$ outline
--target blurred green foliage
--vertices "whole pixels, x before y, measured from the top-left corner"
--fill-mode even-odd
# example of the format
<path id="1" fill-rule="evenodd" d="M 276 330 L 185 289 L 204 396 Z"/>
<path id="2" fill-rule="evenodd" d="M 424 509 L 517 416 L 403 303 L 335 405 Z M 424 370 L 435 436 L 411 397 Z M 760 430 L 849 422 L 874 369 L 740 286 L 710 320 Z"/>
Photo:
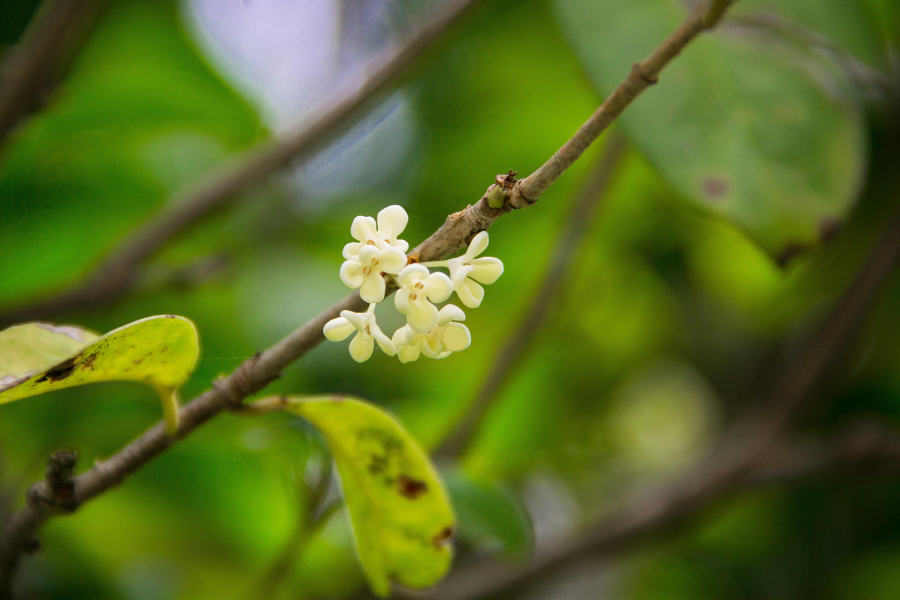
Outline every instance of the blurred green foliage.
<path id="1" fill-rule="evenodd" d="M 616 492 L 636 481 L 677 471 L 707 445 L 724 422 L 764 392 L 780 365 L 847 283 L 898 203 L 898 137 L 885 101 L 857 92 L 841 64 L 810 50 L 808 57 L 843 86 L 822 97 L 787 61 L 753 54 L 743 33 L 723 28 L 687 51 L 627 113 L 621 127 L 633 144 L 618 167 L 613 184 L 534 345 L 478 431 L 473 446 L 447 481 L 461 521 L 459 547 L 471 555 L 505 549 L 514 561 L 551 530 L 566 532 L 607 509 Z M 498 172 L 533 170 L 572 134 L 620 76 L 676 25 L 655 13 L 655 3 L 490 0 L 429 55 L 406 87 L 417 119 L 415 150 L 404 172 L 364 194 L 335 198 L 316 208 L 284 178 L 269 182 L 171 245 L 151 266 L 164 271 L 213 253 L 231 257 L 227 274 L 196 288 L 148 286 L 113 307 L 66 315 L 64 320 L 102 332 L 153 314 L 182 314 L 198 324 L 202 357 L 181 395 L 187 399 L 345 294 L 337 274 L 352 218 L 398 202 L 411 214 L 405 238 L 414 244 L 439 227 L 446 215 L 477 199 Z M 228 87 L 195 47 L 176 3 L 163 0 L 121 0 L 112 4 L 48 106 L 19 129 L 0 155 L 0 305 L 74 280 L 129 231 L 163 206 L 172 191 L 269 135 L 250 101 Z M 249 598 L 308 510 L 302 467 L 321 442 L 300 420 L 283 415 L 244 420 L 227 415 L 212 421 L 115 489 L 42 530 L 42 553 L 24 562 L 21 585 L 43 598 Z M 747 495 L 709 510 L 682 536 L 626 556 L 615 585 L 626 598 L 893 598 L 900 566 L 897 481 L 828 480 Z M 350 361 L 342 344 L 325 344 L 286 371 L 266 392 L 347 393 L 379 403 L 395 413 L 426 447 L 436 447 L 475 393 L 501 344 L 532 297 L 570 203 L 602 147 L 593 149 L 533 207 L 504 217 L 491 231 L 491 252 L 507 266 L 479 309 L 467 312 L 473 346 L 442 361 L 398 362 L 378 353 L 362 366 Z M 58 391 L 0 410 L 0 480 L 5 504 L 20 506 L 27 485 L 42 477 L 44 459 L 59 447 L 79 450 L 82 468 L 114 452 L 159 418 L 155 393 L 136 384 L 111 383 Z M 783 139 L 780 131 L 743 129 L 750 157 L 725 164 L 778 210 L 754 214 L 756 195 L 742 201 L 741 215 L 765 214 L 765 221 L 735 220 L 776 255 L 787 240 L 809 243 L 823 214 L 847 221 L 834 241 L 782 268 L 735 226 L 691 207 L 693 177 L 708 168 L 678 149 L 685 131 L 750 110 L 758 120 L 768 102 L 817 105 L 804 122 L 816 135 Z M 826 432 L 863 413 L 900 418 L 900 290 L 894 284 L 828 388 L 808 428 Z M 900 13 L 892 0 L 858 2 L 780 2 L 784 17 L 827 36 L 873 70 L 887 72 L 883 49 L 900 38 Z M 345 514 L 337 514 L 293 564 L 279 598 L 347 597 L 364 585 Z M 772 76 L 749 108 L 739 87 L 685 90 L 680 72 L 700 61 L 700 76 L 739 82 L 764 69 Z M 2 7 L 2 39 L 12 41 L 25 22 L 24 4 L 9 2 Z M 801 175 L 782 188 L 768 172 L 812 169 L 821 202 L 797 195 L 809 186 Z M 697 139 L 718 148 L 734 142 L 728 129 L 710 129 Z M 744 18 L 773 3 L 740 0 L 734 14 Z M 805 52 L 779 37 L 776 56 Z M 387 309 L 378 316 L 386 332 L 400 325 Z M 767 140 L 787 145 L 756 156 Z"/>

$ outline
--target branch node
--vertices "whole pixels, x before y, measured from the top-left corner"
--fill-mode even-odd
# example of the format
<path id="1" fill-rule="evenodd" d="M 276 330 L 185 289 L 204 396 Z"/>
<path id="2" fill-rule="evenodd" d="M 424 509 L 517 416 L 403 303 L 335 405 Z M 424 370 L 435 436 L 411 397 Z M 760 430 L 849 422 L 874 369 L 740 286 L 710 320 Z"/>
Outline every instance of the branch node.
<path id="1" fill-rule="evenodd" d="M 229 402 L 230 407 L 234 410 L 242 410 L 244 406 L 243 400 L 262 389 L 269 383 L 280 376 L 279 374 L 264 381 L 256 381 L 253 376 L 253 369 L 262 356 L 258 351 L 254 356 L 245 360 L 230 376 L 217 379 L 213 384 L 216 390 L 223 394 Z"/>
<path id="2" fill-rule="evenodd" d="M 26 502 L 29 507 L 40 512 L 44 512 L 48 509 L 57 509 L 67 512 L 73 512 L 77 507 L 77 500 L 75 494 L 74 470 L 78 459 L 78 454 L 73 451 L 56 451 L 49 457 L 45 470 L 45 480 L 30 487 L 26 494 Z"/>
<path id="3" fill-rule="evenodd" d="M 516 181 L 510 196 L 511 200 L 510 205 L 515 209 L 531 206 L 537 202 L 538 198 L 530 198 L 522 191 L 522 180 Z"/>
<path id="4" fill-rule="evenodd" d="M 655 85 L 659 80 L 657 75 L 650 76 L 646 75 L 642 70 L 640 62 L 635 62 L 632 67 L 632 75 L 633 75 L 647 83 L 649 85 Z"/>

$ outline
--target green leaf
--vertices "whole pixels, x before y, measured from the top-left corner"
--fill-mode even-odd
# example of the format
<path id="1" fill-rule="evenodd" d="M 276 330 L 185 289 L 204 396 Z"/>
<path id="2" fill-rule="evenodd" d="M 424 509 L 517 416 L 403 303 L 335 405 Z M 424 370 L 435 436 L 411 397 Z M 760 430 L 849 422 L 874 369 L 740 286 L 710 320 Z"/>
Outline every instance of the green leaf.
<path id="1" fill-rule="evenodd" d="M 786 20 L 781 23 L 775 21 L 776 28 L 798 34 L 790 36 L 801 43 L 812 34 L 818 38 L 817 43 L 837 46 L 871 68 L 884 72 L 890 72 L 887 38 L 872 10 L 863 0 L 742 0 L 735 3 L 730 13 L 733 18 L 755 19 L 759 22 L 772 22 L 771 16 L 776 15 Z"/>
<path id="2" fill-rule="evenodd" d="M 426 454 L 395 418 L 370 403 L 341 397 L 311 398 L 292 397 L 287 399 L 286 409 L 308 420 L 324 435 L 334 458 L 341 480 L 346 504 L 355 535 L 360 561 L 374 594 L 384 597 L 389 594 L 391 580 L 408 588 L 425 588 L 436 584 L 449 569 L 453 554 L 450 540 L 454 531 L 454 517 L 448 496 L 435 469 Z"/>
<path id="3" fill-rule="evenodd" d="M 527 554 L 533 543 L 533 527 L 526 511 L 505 493 L 493 486 L 476 481 L 458 471 L 445 474 L 445 480 L 457 514 L 459 523 L 459 537 L 475 546 L 477 550 L 494 552 L 501 551 L 508 556 L 520 558 Z"/>
<path id="4" fill-rule="evenodd" d="M 620 121 L 635 145 L 685 199 L 738 225 L 771 254 L 783 261 L 830 238 L 858 196 L 866 161 L 866 135 L 860 106 L 841 95 L 840 86 L 823 66 L 791 45 L 750 36 L 739 36 L 725 28 L 700 36 L 664 70 L 659 81 L 623 113 Z M 632 63 L 646 56 L 686 18 L 688 8 L 679 0 L 555 0 L 565 29 L 599 91 L 607 94 L 629 73 Z"/>
<path id="5" fill-rule="evenodd" d="M 178 408 L 176 391 L 193 371 L 199 352 L 197 332 L 192 322 L 182 317 L 167 315 L 146 318 L 121 327 L 101 336 L 76 327 L 31 323 L 13 326 L 0 333 L 0 404 L 64 388 L 95 382 L 122 380 L 143 382 L 153 387 L 160 395 L 169 433 L 175 433 L 178 425 Z"/>

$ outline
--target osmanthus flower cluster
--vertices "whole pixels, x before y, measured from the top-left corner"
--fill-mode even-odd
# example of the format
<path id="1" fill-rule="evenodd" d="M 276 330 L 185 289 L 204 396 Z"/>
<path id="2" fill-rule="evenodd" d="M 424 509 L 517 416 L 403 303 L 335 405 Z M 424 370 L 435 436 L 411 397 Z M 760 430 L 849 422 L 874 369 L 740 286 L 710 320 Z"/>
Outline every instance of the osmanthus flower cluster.
<path id="1" fill-rule="evenodd" d="M 476 309 L 484 298 L 484 285 L 494 283 L 504 271 L 500 259 L 480 256 L 488 246 L 488 232 L 476 234 L 464 255 L 444 261 L 407 264 L 408 243 L 398 238 L 408 224 L 408 215 L 402 207 L 393 204 L 379 212 L 376 218 L 358 216 L 352 221 L 351 234 L 356 241 L 346 244 L 343 250 L 345 260 L 340 269 L 340 279 L 350 288 L 359 290 L 360 297 L 370 305 L 365 313 L 345 311 L 324 326 L 324 334 L 330 341 L 341 341 L 356 333 L 349 346 L 351 356 L 358 362 L 365 362 L 372 354 L 376 345 L 389 356 L 397 355 L 402 363 L 418 360 L 420 355 L 440 359 L 467 348 L 471 342 L 470 332 L 464 324 L 465 313 L 454 304 L 447 304 L 439 310 L 436 305 L 447 301 L 454 291 L 464 306 Z M 376 323 L 375 306 L 384 300 L 386 292 L 385 276 L 391 276 L 399 288 L 395 296 L 394 304 L 398 311 L 407 317 L 407 323 L 389 338 Z M 436 267 L 447 268 L 449 275 L 429 270 Z"/>

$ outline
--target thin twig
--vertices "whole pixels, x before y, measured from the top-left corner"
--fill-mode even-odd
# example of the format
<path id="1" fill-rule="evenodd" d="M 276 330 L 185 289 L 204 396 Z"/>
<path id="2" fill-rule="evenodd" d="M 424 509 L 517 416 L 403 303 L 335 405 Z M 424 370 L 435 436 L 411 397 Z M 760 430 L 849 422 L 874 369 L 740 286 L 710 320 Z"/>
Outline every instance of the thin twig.
<path id="1" fill-rule="evenodd" d="M 25 115 L 42 107 L 51 79 L 62 71 L 79 46 L 87 37 L 87 32 L 96 21 L 108 0 L 45 0 L 37 9 L 17 44 L 8 51 L 3 64 L 0 68 L 0 146 Z"/>
<path id="2" fill-rule="evenodd" d="M 280 137 L 254 148 L 190 185 L 165 202 L 165 208 L 119 243 L 96 268 L 72 285 L 47 298 L 26 301 L 0 310 L 0 327 L 59 314 L 72 310 L 105 306 L 129 292 L 136 285 L 135 267 L 153 256 L 165 245 L 191 227 L 231 205 L 241 193 L 285 168 L 305 158 L 346 130 L 369 107 L 395 85 L 401 76 L 482 0 L 450 0 L 412 29 L 411 33 L 372 62 L 365 80 L 342 88 L 320 105 L 314 117 Z"/>
<path id="3" fill-rule="evenodd" d="M 776 451 L 787 427 L 804 411 L 813 393 L 826 377 L 831 367 L 851 342 L 878 295 L 889 280 L 900 260 L 900 211 L 872 251 L 843 297 L 799 356 L 784 371 L 784 375 L 763 406 L 765 410 L 752 410 L 728 429 L 707 456 L 685 474 L 669 482 L 644 490 L 622 504 L 622 508 L 576 537 L 544 553 L 527 566 L 515 568 L 491 560 L 451 576 L 433 596 L 442 600 L 469 600 L 499 593 L 509 594 L 583 556 L 595 557 L 620 551 L 683 522 L 713 500 L 732 493 L 747 481 L 751 473 Z"/>
<path id="4" fill-rule="evenodd" d="M 439 455 L 456 456 L 464 453 L 484 416 L 499 396 L 510 376 L 530 350 L 532 341 L 539 332 L 548 315 L 551 304 L 557 297 L 559 289 L 579 255 L 578 251 L 588 232 L 594 216 L 608 191 L 616 168 L 625 149 L 624 139 L 615 135 L 608 142 L 603 155 L 579 192 L 566 218 L 565 225 L 559 233 L 548 265 L 528 305 L 492 361 L 491 368 L 459 422 L 435 453 Z"/>
<path id="5" fill-rule="evenodd" d="M 262 354 L 247 360 L 230 375 L 180 410 L 180 428 L 174 436 L 166 435 L 164 424 L 160 422 L 107 460 L 99 462 L 75 479 L 75 506 L 80 505 L 113 487 L 211 418 L 225 411 L 239 409 L 245 399 L 264 388 L 267 384 L 278 377 L 284 368 L 296 361 L 324 340 L 323 327 L 330 320 L 337 317 L 342 310 L 360 311 L 366 306 L 355 292 L 294 331 Z M 410 253 L 410 259 L 423 262 L 443 259 L 462 249 L 477 232 L 488 229 L 496 219 L 514 208 L 514 194 L 510 195 L 506 204 L 498 209 L 490 208 L 487 192 L 475 205 L 448 217 L 442 227 Z M 25 541 L 30 540 L 47 519 L 55 515 L 40 506 L 27 505 L 14 515 L 0 537 L 0 589 L 9 589 Z M 661 46 L 648 60 L 657 73 L 677 52 L 692 37 L 702 30 L 696 28 L 700 12 L 696 10 L 679 29 L 678 42 Z M 611 118 L 615 118 L 636 95 L 620 97 Z M 584 143 L 584 125 L 574 137 Z M 506 179 L 512 189 L 515 179 Z M 685 31 L 693 32 L 687 39 Z M 40 491 L 43 482 L 36 485 Z"/>
<path id="6" fill-rule="evenodd" d="M 641 92 L 658 81 L 659 75 L 665 66 L 686 47 L 689 42 L 705 29 L 714 26 L 711 14 L 718 20 L 731 0 L 713 0 L 697 7 L 686 21 L 645 59 L 634 64 L 627 78 L 620 84 L 570 140 L 565 143 L 552 157 L 533 173 L 516 185 L 511 202 L 517 208 L 534 202 L 562 175 Z M 719 11 L 719 5 L 724 5 Z"/>

